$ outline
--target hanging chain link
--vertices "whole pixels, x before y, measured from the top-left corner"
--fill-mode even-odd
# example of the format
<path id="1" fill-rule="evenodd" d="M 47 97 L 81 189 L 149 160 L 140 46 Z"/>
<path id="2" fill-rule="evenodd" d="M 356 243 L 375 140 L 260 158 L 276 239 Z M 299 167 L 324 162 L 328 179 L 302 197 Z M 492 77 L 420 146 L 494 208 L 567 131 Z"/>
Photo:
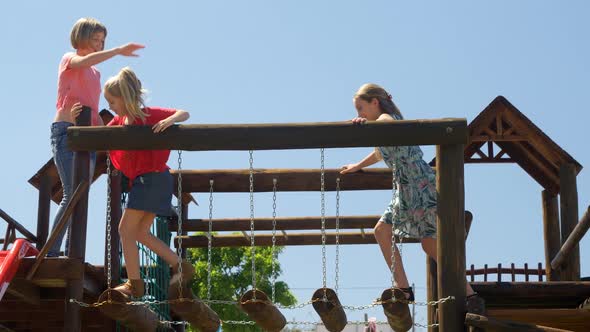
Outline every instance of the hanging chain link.
<path id="1" fill-rule="evenodd" d="M 208 244 L 207 279 L 207 300 L 211 300 L 211 285 L 212 263 L 212 229 L 213 207 L 213 190 L 214 180 L 210 178 L 210 184 L 209 207 L 208 233 L 207 235 L 208 239 Z"/>
<path id="2" fill-rule="evenodd" d="M 393 289 L 394 288 L 396 283 L 395 266 L 396 262 L 395 261 L 396 237 L 395 239 L 395 224 L 392 220 L 392 224 L 391 228 L 392 232 L 391 238 L 392 244 L 391 251 L 392 249 L 391 258 L 391 288 Z M 395 167 L 392 167 L 392 203 L 394 203 L 396 191 L 396 184 L 395 180 L 396 178 L 395 174 L 396 172 Z"/>
<path id="3" fill-rule="evenodd" d="M 335 293 L 338 294 L 339 284 L 339 271 L 340 249 L 339 237 L 340 219 L 340 180 L 339 176 L 336 180 L 336 206 L 335 229 L 336 235 L 335 239 L 336 243 L 335 256 Z"/>
<path id="4" fill-rule="evenodd" d="M 253 321 L 241 321 L 229 320 L 225 320 L 221 323 L 224 325 L 247 325 L 252 326 L 257 324 Z M 289 325 L 301 325 L 316 326 L 325 325 L 321 322 L 301 321 L 287 321 L 286 324 Z M 191 325 L 187 322 L 183 321 L 160 321 L 160 323 L 167 327 L 170 327 L 174 325 L 181 325 L 186 326 Z M 429 324 L 413 323 L 417 327 L 424 328 L 437 327 L 440 325 L 436 323 L 434 324 Z M 365 325 L 368 323 L 365 321 L 348 321 L 346 325 Z M 375 321 L 376 324 L 381 325 L 385 325 L 389 323 L 385 321 Z"/>
<path id="5" fill-rule="evenodd" d="M 197 299 L 183 298 L 172 300 L 150 300 L 123 302 L 113 301 L 104 301 L 92 303 L 87 303 L 71 298 L 70 297 L 69 302 L 74 303 L 82 307 L 89 308 L 94 308 L 109 304 L 137 306 L 152 306 L 185 303 L 202 303 L 211 304 L 234 305 L 239 305 L 240 303 L 236 301 L 216 300 L 201 300 Z M 400 302 L 409 304 L 413 304 L 421 306 L 436 306 L 443 303 L 452 301 L 456 298 L 453 296 L 449 296 L 438 300 L 425 302 L 408 301 L 404 299 L 392 299 L 385 301 L 376 300 L 371 305 L 357 306 L 352 306 L 340 305 L 343 309 L 354 310 L 365 310 L 386 303 L 391 303 Z M 299 309 L 317 302 L 328 302 L 330 301 L 319 298 L 297 305 L 285 306 L 278 304 L 275 306 L 281 309 Z M 242 303 L 256 302 L 261 300 L 251 299 Z"/>
<path id="6" fill-rule="evenodd" d="M 327 280 L 326 261 L 326 241 L 325 218 L 325 155 L 324 148 L 321 148 L 320 150 L 321 158 L 320 177 L 320 181 L 321 189 L 320 187 L 321 207 L 321 224 L 322 246 L 322 282 L 324 293 L 323 300 L 327 300 L 327 285 L 326 278 Z"/>
<path id="7" fill-rule="evenodd" d="M 256 253 L 254 233 L 255 229 L 254 218 L 254 181 L 253 158 L 253 150 L 249 150 L 249 173 L 250 211 L 250 238 L 251 244 L 252 276 L 253 300 L 256 300 L 256 276 L 255 253 Z"/>
<path id="8" fill-rule="evenodd" d="M 110 290 L 112 286 L 112 263 L 111 250 L 112 246 L 111 241 L 112 240 L 111 233 L 111 220 L 112 216 L 111 197 L 112 190 L 111 186 L 112 182 L 111 175 L 111 166 L 110 155 L 107 151 L 106 159 L 107 177 L 107 205 L 106 218 L 107 240 L 107 286 Z M 111 301 L 111 293 L 109 290 L 108 295 L 108 300 Z"/>
<path id="9" fill-rule="evenodd" d="M 178 150 L 178 178 L 177 187 L 178 193 L 177 197 L 178 225 L 177 233 L 178 239 L 178 266 L 179 282 L 178 284 L 179 294 L 184 294 L 182 290 L 182 285 L 183 281 L 182 278 L 183 274 L 182 267 L 182 254 L 183 256 L 182 239 L 183 233 L 182 229 L 183 219 L 182 196 L 182 150 Z"/>
<path id="10" fill-rule="evenodd" d="M 277 259 L 275 249 L 276 251 L 276 214 L 277 216 L 276 210 L 277 206 L 276 202 L 277 198 L 277 179 L 273 177 L 273 189 L 272 220 L 272 236 L 271 259 L 271 266 L 272 270 L 271 275 L 271 291 L 272 291 L 271 295 L 272 303 L 275 303 L 276 285 L 276 261 Z"/>

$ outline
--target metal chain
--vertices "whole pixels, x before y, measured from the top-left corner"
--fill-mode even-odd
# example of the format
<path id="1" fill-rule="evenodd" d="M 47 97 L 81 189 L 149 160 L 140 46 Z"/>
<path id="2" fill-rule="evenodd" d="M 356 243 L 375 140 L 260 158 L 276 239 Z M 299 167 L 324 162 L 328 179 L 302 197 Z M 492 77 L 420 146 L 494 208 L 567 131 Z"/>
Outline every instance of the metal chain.
<path id="1" fill-rule="evenodd" d="M 255 321 L 244 321 L 224 320 L 221 324 L 228 325 L 256 325 Z M 316 326 L 321 325 L 325 325 L 321 322 L 299 321 L 287 321 L 286 324 L 289 325 L 312 325 Z M 169 327 L 172 325 L 183 325 L 187 326 L 190 325 L 188 322 L 182 321 L 160 321 L 160 323 Z M 414 323 L 415 326 L 422 328 L 439 327 L 439 323 L 431 324 L 426 324 Z M 346 325 L 365 325 L 368 323 L 365 321 L 348 321 Z M 384 325 L 389 323 L 385 321 L 375 321 L 375 324 Z"/>
<path id="2" fill-rule="evenodd" d="M 249 150 L 249 181 L 250 203 L 250 227 L 251 235 L 250 233 L 251 248 L 252 274 L 253 300 L 256 300 L 256 277 L 255 254 L 256 250 L 255 245 L 255 237 L 254 229 L 255 231 L 254 217 L 254 179 L 253 172 L 254 174 L 253 165 L 253 150 Z"/>
<path id="3" fill-rule="evenodd" d="M 213 206 L 213 190 L 214 180 L 210 178 L 210 185 L 209 206 L 209 210 L 208 233 L 208 246 L 207 277 L 207 300 L 211 300 L 211 289 L 212 259 L 212 228 Z"/>
<path id="4" fill-rule="evenodd" d="M 392 233 L 391 238 L 392 244 L 391 251 L 392 249 L 391 258 L 391 288 L 393 289 L 395 286 L 396 279 L 395 272 L 395 251 L 396 247 L 395 230 L 395 224 L 392 220 L 392 227 L 391 225 Z M 396 184 L 395 180 L 396 178 L 395 174 L 396 172 L 395 167 L 392 167 L 392 203 L 394 203 L 396 191 Z"/>
<path id="5" fill-rule="evenodd" d="M 178 150 L 178 177 L 177 188 L 178 192 L 177 199 L 178 223 L 178 227 L 177 231 L 178 239 L 178 267 L 179 281 L 178 286 L 179 294 L 183 295 L 182 284 L 183 280 L 182 279 L 182 257 L 183 253 L 182 242 L 182 235 L 183 237 L 182 228 L 183 219 L 182 214 L 183 214 L 182 203 L 182 150 Z"/>
<path id="6" fill-rule="evenodd" d="M 324 148 L 321 148 L 320 151 L 321 157 L 320 178 L 321 192 L 320 190 L 321 204 L 321 224 L 322 246 L 322 268 L 323 276 L 322 283 L 324 291 L 323 299 L 327 301 L 327 289 L 326 280 L 327 276 L 326 265 L 326 241 L 325 218 L 325 157 Z"/>
<path id="7" fill-rule="evenodd" d="M 186 298 L 182 298 L 173 300 L 154 300 L 132 301 L 128 302 L 106 301 L 91 303 L 90 304 L 70 298 L 69 302 L 74 303 L 82 307 L 88 308 L 99 307 L 106 304 L 115 304 L 135 306 L 147 306 L 162 305 L 184 303 L 198 303 L 232 305 L 238 305 L 238 301 L 212 300 L 202 300 Z M 357 306 L 352 306 L 340 305 L 340 307 L 350 310 L 365 310 L 386 303 L 400 302 L 422 306 L 436 306 L 446 302 L 454 301 L 455 297 L 453 296 L 449 296 L 435 301 L 422 302 L 408 301 L 404 299 L 392 299 L 385 301 L 376 300 L 371 305 Z M 277 304 L 276 306 L 281 309 L 298 309 L 307 306 L 316 302 L 324 302 L 329 301 L 319 298 L 298 305 L 284 306 Z M 253 302 L 257 300 L 253 299 L 245 302 Z"/>
<path id="8" fill-rule="evenodd" d="M 107 243 L 107 285 L 108 289 L 112 288 L 112 268 L 111 245 L 111 220 L 112 216 L 111 199 L 111 191 L 112 193 L 111 184 L 112 181 L 111 176 L 111 166 L 110 155 L 107 151 L 106 159 L 107 177 L 107 208 L 106 215 Z M 109 291 L 108 294 L 108 300 L 111 301 L 111 292 Z"/>
<path id="9" fill-rule="evenodd" d="M 277 206 L 276 202 L 277 186 L 277 179 L 273 177 L 273 188 L 272 221 L 272 236 L 271 259 L 271 266 L 272 270 L 271 275 L 272 280 L 271 284 L 272 296 L 271 294 L 272 303 L 275 303 L 276 285 L 276 262 L 277 257 L 275 257 L 276 253 L 275 254 L 276 240 L 276 214 L 277 216 L 276 210 Z"/>
<path id="10" fill-rule="evenodd" d="M 339 240 L 340 210 L 340 180 L 339 176 L 336 180 L 336 206 L 335 229 L 336 235 L 335 239 L 336 243 L 335 256 L 335 293 L 338 294 L 339 284 L 339 270 L 340 250 L 339 246 L 340 246 Z"/>

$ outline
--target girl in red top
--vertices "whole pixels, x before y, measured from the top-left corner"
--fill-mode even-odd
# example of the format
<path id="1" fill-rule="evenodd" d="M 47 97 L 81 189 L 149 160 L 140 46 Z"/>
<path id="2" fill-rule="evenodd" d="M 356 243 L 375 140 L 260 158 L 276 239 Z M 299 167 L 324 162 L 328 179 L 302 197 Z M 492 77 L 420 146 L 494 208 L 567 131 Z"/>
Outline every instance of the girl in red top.
<path id="1" fill-rule="evenodd" d="M 178 264 L 178 257 L 171 248 L 152 234 L 150 230 L 156 215 L 168 216 L 172 213 L 171 201 L 173 190 L 173 180 L 166 163 L 170 154 L 170 150 L 147 150 L 125 151 L 112 150 L 110 155 L 113 165 L 130 179 L 131 185 L 127 204 L 118 227 L 129 281 L 114 288 L 128 296 L 141 297 L 144 293 L 144 283 L 140 276 L 139 255 L 136 242 L 140 242 L 156 253 L 172 266 L 175 274 L 172 278 L 171 284 L 177 283 L 180 278 Z M 162 132 L 175 123 L 186 121 L 189 117 L 187 111 L 144 106 L 141 83 L 130 68 L 126 67 L 105 83 L 104 94 L 111 110 L 117 114 L 108 125 L 150 125 L 155 133 Z M 194 274 L 194 268 L 190 263 L 182 261 L 182 280 L 188 282 Z"/>

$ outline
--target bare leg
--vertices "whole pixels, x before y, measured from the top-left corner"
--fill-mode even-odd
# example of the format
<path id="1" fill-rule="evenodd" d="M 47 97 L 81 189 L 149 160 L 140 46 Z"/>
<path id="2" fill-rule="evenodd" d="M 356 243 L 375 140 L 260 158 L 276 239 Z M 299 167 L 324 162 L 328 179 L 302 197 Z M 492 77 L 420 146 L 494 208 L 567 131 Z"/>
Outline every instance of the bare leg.
<path id="1" fill-rule="evenodd" d="M 146 213 L 141 220 L 139 224 L 139 230 L 137 238 L 138 241 L 146 246 L 151 250 L 161 257 L 171 266 L 176 266 L 178 263 L 178 255 L 175 254 L 173 250 L 162 241 L 153 235 L 150 230 L 154 220 L 156 214 L 150 213 Z"/>
<path id="2" fill-rule="evenodd" d="M 140 221 L 146 212 L 127 208 L 124 211 L 118 228 L 121 240 L 123 254 L 126 264 L 128 279 L 140 279 L 139 255 L 136 243 L 139 231 Z"/>
<path id="3" fill-rule="evenodd" d="M 434 238 L 423 238 L 421 241 L 422 247 L 425 253 L 437 262 L 437 246 L 436 239 Z M 466 284 L 466 296 L 468 296 L 474 294 L 474 292 L 468 281 Z"/>
<path id="4" fill-rule="evenodd" d="M 391 269 L 392 243 L 392 226 L 383 222 L 378 222 L 374 229 L 374 235 L 380 247 L 386 262 L 389 269 Z M 397 246 L 395 246 L 394 253 L 395 264 L 394 266 L 395 286 L 401 288 L 407 288 L 409 285 L 403 265 L 402 259 Z"/>

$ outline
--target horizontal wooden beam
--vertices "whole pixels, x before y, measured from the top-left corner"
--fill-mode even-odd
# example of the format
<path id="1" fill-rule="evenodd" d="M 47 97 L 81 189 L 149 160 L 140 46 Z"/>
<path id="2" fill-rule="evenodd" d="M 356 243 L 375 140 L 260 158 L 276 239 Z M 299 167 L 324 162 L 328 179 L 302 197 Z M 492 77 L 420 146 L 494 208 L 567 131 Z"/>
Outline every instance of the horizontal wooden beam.
<path id="1" fill-rule="evenodd" d="M 551 262 L 552 269 L 556 269 L 562 265 L 573 250 L 579 243 L 590 227 L 590 207 L 588 207 L 585 213 L 581 219 L 570 234 L 563 245 L 558 252 L 555 257 Z"/>
<path id="2" fill-rule="evenodd" d="M 276 218 L 276 224 L 274 227 L 277 231 L 298 230 L 321 230 L 322 226 L 321 217 L 284 217 Z M 339 229 L 373 229 L 380 218 L 380 215 L 367 215 L 363 216 L 339 216 Z M 250 218 L 228 218 L 224 219 L 211 219 L 212 232 L 234 231 L 232 232 L 246 231 L 250 231 Z M 208 232 L 209 228 L 209 219 L 189 219 L 183 221 L 182 229 L 185 231 L 193 231 Z M 271 231 L 273 228 L 273 218 L 254 218 L 254 227 L 256 231 Z M 325 229 L 336 229 L 336 216 L 327 216 L 325 219 Z M 174 219 L 169 222 L 169 230 L 173 232 L 178 228 L 177 220 Z M 465 220 L 466 224 L 470 224 L 473 218 L 472 214 L 467 210 L 465 213 Z"/>
<path id="3" fill-rule="evenodd" d="M 275 238 L 277 246 L 322 245 L 322 238 L 321 234 L 315 233 L 287 233 L 287 236 L 278 233 Z M 243 247 L 251 245 L 250 240 L 241 234 L 233 234 L 229 235 L 212 235 L 212 247 Z M 349 233 L 341 232 L 339 235 L 339 243 L 343 245 L 347 244 L 376 244 L 373 232 L 357 233 Z M 204 235 L 192 236 L 180 236 L 175 238 L 175 246 L 178 247 L 180 237 L 182 240 L 182 247 L 187 248 L 208 247 L 208 238 Z M 272 234 L 260 234 L 255 236 L 255 246 L 272 246 Z M 326 245 L 332 245 L 336 244 L 336 238 L 335 233 L 328 233 L 326 236 Z M 403 243 L 415 243 L 420 242 L 416 239 L 404 239 Z"/>
<path id="4" fill-rule="evenodd" d="M 276 230 L 316 230 L 321 229 L 321 217 L 284 217 L 282 218 L 276 218 Z M 339 217 L 339 229 L 372 229 L 376 224 L 381 216 L 372 214 L 371 216 L 345 216 Z M 250 218 L 238 218 L 232 219 L 228 218 L 226 219 L 211 219 L 212 231 L 216 232 L 225 231 L 250 231 Z M 194 231 L 207 232 L 209 228 L 209 219 L 189 219 L 183 221 L 182 229 L 185 231 Z M 273 218 L 255 218 L 254 223 L 256 231 L 269 231 L 273 229 Z M 336 229 L 336 218 L 332 216 L 325 218 L 325 229 Z M 169 222 L 169 231 L 177 231 L 177 220 Z"/>
<path id="5" fill-rule="evenodd" d="M 362 125 L 357 125 L 349 122 L 249 124 L 210 124 L 176 125 L 161 133 L 154 134 L 150 126 L 113 126 L 79 127 L 75 126 L 68 128 L 68 147 L 74 151 L 87 150 L 112 150 L 175 149 L 195 151 L 212 150 L 262 150 L 285 149 L 330 148 L 382 146 L 430 145 L 453 144 L 466 144 L 468 139 L 467 119 L 430 119 L 428 120 L 406 120 L 387 122 L 370 121 Z"/>
<path id="6" fill-rule="evenodd" d="M 470 136 L 469 140 L 471 141 L 469 142 L 474 142 L 503 141 L 511 142 L 518 141 L 526 141 L 527 139 L 528 138 L 518 135 L 482 135 L 480 136 Z"/>
<path id="7" fill-rule="evenodd" d="M 532 324 L 510 321 L 500 320 L 475 314 L 467 313 L 465 319 L 465 325 L 479 328 L 492 332 L 507 332 L 511 331 L 518 332 L 531 332 L 535 331 L 556 332 L 567 332 L 571 330 L 565 330 Z"/>
<path id="8" fill-rule="evenodd" d="M 249 192 L 249 169 L 227 169 L 223 170 L 182 170 L 180 173 L 182 177 L 182 192 L 210 192 L 210 180 L 214 180 L 213 187 L 214 193 L 223 192 Z M 277 180 L 277 191 L 321 191 L 321 176 L 320 169 L 253 169 L 254 192 L 273 192 L 273 179 Z M 340 190 L 383 190 L 392 188 L 392 171 L 387 168 L 367 168 L 362 171 L 350 174 L 340 174 L 340 169 L 326 169 L 324 175 L 325 191 L 335 191 L 337 179 L 340 178 Z M 171 170 L 177 184 L 178 170 Z"/>

